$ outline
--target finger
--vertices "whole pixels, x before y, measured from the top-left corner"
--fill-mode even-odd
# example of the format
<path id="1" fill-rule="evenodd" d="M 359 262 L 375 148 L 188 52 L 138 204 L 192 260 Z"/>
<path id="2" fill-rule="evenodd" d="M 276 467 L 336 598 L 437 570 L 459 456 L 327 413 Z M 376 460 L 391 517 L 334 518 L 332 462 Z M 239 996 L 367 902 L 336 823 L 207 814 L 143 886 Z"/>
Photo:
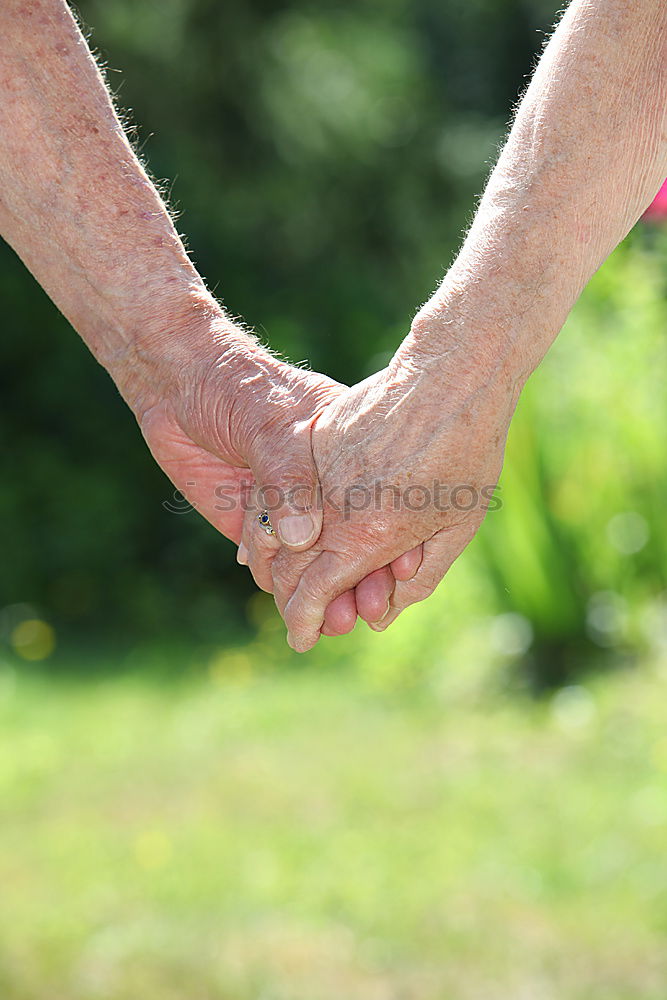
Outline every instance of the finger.
<path id="1" fill-rule="evenodd" d="M 417 572 L 422 562 L 423 556 L 423 546 L 419 545 L 400 556 L 391 562 L 390 567 L 395 580 L 400 581 L 407 581 L 412 579 Z"/>
<path id="2" fill-rule="evenodd" d="M 320 535 L 322 526 L 322 509 L 319 484 L 310 442 L 310 426 L 303 424 L 297 426 L 288 441 L 279 449 L 264 450 L 258 454 L 251 456 L 250 465 L 258 483 L 257 502 L 259 509 L 268 511 L 278 541 L 294 552 L 306 550 L 314 544 Z"/>
<path id="3" fill-rule="evenodd" d="M 374 631 L 379 632 L 384 632 L 400 615 L 404 609 L 400 610 L 396 610 L 390 609 L 386 616 L 378 622 L 373 623 L 369 623 L 369 627 Z"/>
<path id="4" fill-rule="evenodd" d="M 376 631 L 384 631 L 398 618 L 401 612 L 411 605 L 424 600 L 432 594 L 446 574 L 455 560 L 473 536 L 476 529 L 466 525 L 441 530 L 424 543 L 422 562 L 415 576 L 410 581 L 397 581 L 391 600 L 391 609 L 384 619 L 370 626 Z"/>
<path id="5" fill-rule="evenodd" d="M 318 640 L 327 606 L 337 597 L 349 590 L 358 582 L 363 570 L 360 564 L 364 554 L 361 548 L 359 555 L 355 557 L 329 551 L 321 552 L 303 572 L 294 592 L 285 606 L 283 617 L 288 628 L 288 642 L 296 651 L 304 652 L 312 648 Z M 382 562 L 387 561 L 380 552 L 377 559 Z"/>
<path id="6" fill-rule="evenodd" d="M 272 563 L 272 574 L 274 598 L 279 612 L 283 615 L 286 605 L 296 589 L 301 575 L 316 556 L 311 550 L 300 554 L 294 554 L 281 547 Z M 323 635 L 343 635 L 351 631 L 356 623 L 357 611 L 354 589 L 350 589 L 331 602 L 326 610 L 324 623 L 321 630 Z"/>
<path id="7" fill-rule="evenodd" d="M 395 583 L 395 578 L 388 565 L 365 577 L 355 588 L 356 605 L 359 616 L 369 623 L 378 621 L 386 615 L 390 608 L 390 599 L 394 591 Z"/>
<path id="8" fill-rule="evenodd" d="M 319 553 L 313 550 L 299 553 L 294 553 L 281 546 L 272 563 L 272 571 L 273 591 L 276 605 L 279 612 L 283 618 L 286 606 L 296 589 L 303 573 L 317 558 Z"/>
<path id="9" fill-rule="evenodd" d="M 393 594 L 396 580 L 409 580 L 415 575 L 422 560 L 422 546 L 420 545 L 399 557 L 387 566 L 370 574 L 355 587 L 354 595 L 357 614 L 369 624 L 377 622 L 385 618 L 390 610 L 390 600 Z M 325 616 L 325 625 L 331 625 L 330 604 Z M 334 607 L 345 595 L 333 602 Z M 345 606 L 351 608 L 351 602 Z M 352 630 L 353 624 L 346 631 Z"/>
<path id="10" fill-rule="evenodd" d="M 321 634 L 329 636 L 337 636 L 346 634 L 352 631 L 356 623 L 357 617 L 357 607 L 354 591 L 350 590 L 341 595 L 329 604 L 325 612 L 324 622 L 321 628 Z"/>
<path id="11" fill-rule="evenodd" d="M 280 548 L 280 543 L 275 535 L 267 534 L 258 520 L 257 511 L 254 504 L 250 504 L 245 513 L 241 541 L 237 558 L 240 563 L 242 559 L 249 568 L 258 587 L 269 593 L 273 593 L 272 564 L 276 554 Z"/>
<path id="12" fill-rule="evenodd" d="M 422 560 L 422 546 L 420 545 L 394 560 L 389 567 L 385 567 L 370 574 L 355 587 L 355 599 L 357 614 L 369 624 L 379 621 L 387 615 L 390 609 L 390 600 L 397 579 L 409 580 L 415 575 Z M 329 608 L 325 616 L 325 625 L 330 623 Z"/>

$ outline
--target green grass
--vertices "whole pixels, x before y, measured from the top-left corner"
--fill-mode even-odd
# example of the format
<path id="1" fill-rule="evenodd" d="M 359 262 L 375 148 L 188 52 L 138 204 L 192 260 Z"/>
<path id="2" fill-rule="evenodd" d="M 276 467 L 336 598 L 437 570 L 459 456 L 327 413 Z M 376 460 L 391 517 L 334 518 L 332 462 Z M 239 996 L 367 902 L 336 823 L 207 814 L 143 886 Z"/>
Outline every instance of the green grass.
<path id="1" fill-rule="evenodd" d="M 63 681 L 7 670 L 0 674 L 0 995 L 5 1000 L 177 1000 L 557 1000 L 663 1000 L 667 981 L 667 707 L 665 674 L 656 667 L 620 672 L 536 704 L 443 671 L 412 690 L 389 690 L 374 677 L 350 669 L 257 673 L 258 658 L 235 656 L 179 684 L 134 675 Z"/>
<path id="2" fill-rule="evenodd" d="M 412 609 L 383 636 L 360 628 L 300 659 L 290 652 L 271 599 L 260 593 L 248 605 L 254 634 L 245 646 L 215 648 L 216 638 L 166 655 L 149 642 L 118 663 L 76 662 L 63 651 L 48 659 L 57 631 L 20 604 L 4 610 L 0 668 L 0 1000 L 616 1000 L 663 1000 L 667 994 L 667 687 L 667 637 L 664 425 L 665 322 L 664 254 L 655 254 L 641 235 L 613 257 L 587 290 L 561 339 L 527 389 L 511 433 L 501 495 L 504 501 L 431 600 Z M 521 692 L 575 676 L 581 681 L 535 703 Z M 19 663 L 19 656 L 51 663 L 56 677 Z M 608 669 L 632 658 L 643 668 Z M 638 543 L 626 525 L 642 527 Z"/>

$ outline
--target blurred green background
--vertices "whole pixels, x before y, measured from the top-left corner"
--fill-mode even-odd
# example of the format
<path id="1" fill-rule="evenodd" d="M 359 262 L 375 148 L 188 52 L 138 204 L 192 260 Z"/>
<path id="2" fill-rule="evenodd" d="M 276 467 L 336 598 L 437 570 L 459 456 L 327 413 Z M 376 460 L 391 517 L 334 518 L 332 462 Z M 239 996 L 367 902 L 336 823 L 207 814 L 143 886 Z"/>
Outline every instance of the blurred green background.
<path id="1" fill-rule="evenodd" d="M 169 513 L 173 489 L 153 462 L 112 383 L 6 245 L 0 246 L 2 437 L 0 604 L 0 991 L 11 1000 L 154 997 L 235 1000 L 401 1000 L 665 998 L 667 911 L 667 707 L 666 491 L 667 239 L 659 224 L 640 223 L 589 285 L 556 345 L 524 393 L 511 433 L 497 510 L 433 597 L 380 637 L 362 628 L 299 659 L 289 651 L 273 604 L 235 563 L 233 547 L 194 514 Z M 352 383 L 384 365 L 456 251 L 508 120 L 557 12 L 548 0 L 369 0 L 353 3 L 247 0 L 82 0 L 78 7 L 152 173 L 164 182 L 197 264 L 213 288 L 277 350 Z"/>

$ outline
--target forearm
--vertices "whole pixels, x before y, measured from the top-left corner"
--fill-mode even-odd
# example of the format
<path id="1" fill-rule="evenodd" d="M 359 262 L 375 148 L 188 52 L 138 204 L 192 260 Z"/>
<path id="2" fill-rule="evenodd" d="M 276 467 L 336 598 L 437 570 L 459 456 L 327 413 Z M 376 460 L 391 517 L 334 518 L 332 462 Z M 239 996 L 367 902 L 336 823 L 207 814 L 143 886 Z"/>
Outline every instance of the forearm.
<path id="1" fill-rule="evenodd" d="M 667 173 L 667 5 L 653 0 L 575 0 L 549 43 L 519 109 L 509 139 L 492 174 L 464 246 L 437 293 L 417 317 L 405 349 L 418 352 L 435 362 L 442 352 L 482 359 L 493 368 L 500 363 L 520 385 L 542 358 L 588 280 L 646 208 Z"/>
<path id="2" fill-rule="evenodd" d="M 189 351 L 213 335 L 225 342 L 232 325 L 208 292 L 189 259 L 159 195 L 131 149 L 94 60 L 64 0 L 4 0 L 0 9 L 0 166 L 0 231 L 115 379 L 130 404 L 139 409 L 150 402 L 151 385 L 178 368 Z"/>

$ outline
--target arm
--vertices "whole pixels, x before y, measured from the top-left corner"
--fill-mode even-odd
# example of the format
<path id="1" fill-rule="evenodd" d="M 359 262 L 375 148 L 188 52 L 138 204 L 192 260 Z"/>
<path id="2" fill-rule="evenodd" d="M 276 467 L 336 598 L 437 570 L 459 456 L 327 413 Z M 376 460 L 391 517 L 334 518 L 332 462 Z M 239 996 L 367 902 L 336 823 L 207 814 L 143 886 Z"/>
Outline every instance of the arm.
<path id="1" fill-rule="evenodd" d="M 3 94 L 0 111 L 0 230 L 100 361 L 108 368 L 129 404 L 139 413 L 155 402 L 155 387 L 167 383 L 172 366 L 182 362 L 216 330 L 220 340 L 237 339 L 250 349 L 250 339 L 234 328 L 206 290 L 189 259 L 160 198 L 129 145 L 99 71 L 64 0 L 5 0 L 0 9 L 0 84 Z"/>
<path id="2" fill-rule="evenodd" d="M 311 544 L 320 531 L 321 513 L 314 502 L 317 483 L 309 439 L 310 422 L 341 388 L 329 380 L 280 363 L 231 320 L 210 294 L 191 263 L 161 199 L 130 146 L 95 61 L 64 0 L 2 0 L 0 18 L 0 230 L 109 373 L 135 414 L 154 456 L 176 485 L 223 534 L 239 541 L 248 491 L 252 485 L 278 487 L 285 498 L 271 514 L 279 532 L 289 517 L 293 533 L 281 535 L 283 543 L 298 550 Z M 359 612 L 372 615 L 393 589 L 393 577 L 387 569 L 367 583 L 368 601 L 360 600 Z M 331 631 L 349 630 L 356 618 L 357 606 L 351 593 L 332 608 Z M 278 547 L 273 539 L 255 567 L 259 584 L 270 588 L 270 561 Z"/>
<path id="3" fill-rule="evenodd" d="M 667 5 L 650 0 L 574 0 L 544 52 L 459 256 L 433 298 L 420 311 L 389 369 L 340 398 L 319 420 L 312 439 L 321 482 L 398 485 L 421 484 L 433 493 L 433 482 L 473 484 L 479 492 L 498 480 L 507 431 L 521 388 L 548 349 L 587 281 L 647 207 L 667 172 Z M 310 648 L 326 603 L 361 576 L 417 542 L 425 542 L 423 567 L 412 582 L 398 583 L 382 629 L 407 605 L 428 595 L 477 530 L 485 514 L 481 506 L 467 512 L 438 510 L 432 502 L 425 511 L 367 510 L 343 520 L 337 510 L 329 510 L 317 549 L 298 557 L 283 556 L 273 565 L 277 597 L 297 649 Z M 377 469 L 377 477 L 370 481 L 364 470 Z"/>
<path id="4" fill-rule="evenodd" d="M 667 174 L 667 5 L 653 0 L 574 0 L 551 39 L 520 106 L 510 136 L 489 181 L 470 232 L 457 259 L 431 302 L 418 315 L 402 349 L 439 358 L 452 347 L 451 313 L 461 312 L 462 349 L 480 352 L 494 364 L 505 364 L 510 375 L 522 385 L 540 362 L 589 279 L 628 232 L 651 201 Z"/>

